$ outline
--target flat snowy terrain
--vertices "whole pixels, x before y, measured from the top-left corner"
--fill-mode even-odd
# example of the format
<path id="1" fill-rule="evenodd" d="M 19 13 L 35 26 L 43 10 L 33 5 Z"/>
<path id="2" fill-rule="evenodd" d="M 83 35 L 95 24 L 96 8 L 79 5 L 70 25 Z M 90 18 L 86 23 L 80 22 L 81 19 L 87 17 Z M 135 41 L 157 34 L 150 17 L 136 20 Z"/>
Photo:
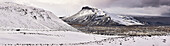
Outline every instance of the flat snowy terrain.
<path id="1" fill-rule="evenodd" d="M 118 38 L 109 39 L 98 42 L 100 43 L 95 42 L 84 45 L 81 45 L 82 46 L 169 46 L 170 44 L 170 36 L 160 36 L 146 37 L 142 37 L 138 36 L 140 37 L 132 37 Z M 79 46 L 80 46 L 80 45 L 76 45 Z"/>
<path id="2" fill-rule="evenodd" d="M 91 34 L 87 34 L 80 32 L 64 31 L 0 31 L 0 42 L 1 40 L 0 44 L 2 45 L 7 44 L 62 44 L 77 43 L 83 43 L 93 41 L 98 41 L 111 37 L 119 37 L 117 36 L 104 36 Z"/>
<path id="3" fill-rule="evenodd" d="M 1 31 L 0 34 L 0 45 L 4 45 L 3 46 L 7 45 L 11 46 L 10 45 L 14 46 L 17 45 L 42 45 L 44 46 L 49 45 L 53 45 L 53 46 L 57 45 L 60 46 L 58 45 L 69 46 L 169 46 L 170 44 L 170 36 L 158 36 L 146 37 L 148 36 L 140 37 L 128 37 L 112 36 L 97 35 L 93 34 L 87 34 L 80 32 L 64 31 Z"/>

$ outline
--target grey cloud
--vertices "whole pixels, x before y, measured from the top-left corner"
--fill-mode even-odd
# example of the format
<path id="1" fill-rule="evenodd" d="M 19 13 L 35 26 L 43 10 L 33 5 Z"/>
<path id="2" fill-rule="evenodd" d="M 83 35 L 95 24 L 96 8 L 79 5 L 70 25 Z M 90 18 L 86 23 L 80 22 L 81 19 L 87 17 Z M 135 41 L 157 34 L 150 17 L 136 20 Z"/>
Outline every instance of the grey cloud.
<path id="1" fill-rule="evenodd" d="M 144 0 L 142 1 L 144 6 L 149 6 L 158 7 L 164 5 L 170 6 L 170 0 Z"/>
<path id="2" fill-rule="evenodd" d="M 169 18 L 170 14 L 170 13 L 165 13 L 161 14 L 164 16 L 168 16 Z"/>
<path id="3" fill-rule="evenodd" d="M 133 14 L 137 13 L 141 13 L 140 12 L 143 14 L 149 14 L 154 16 L 155 14 L 155 16 L 159 15 L 166 16 L 170 16 L 170 6 L 169 8 L 170 4 L 170 0 L 113 0 L 113 1 L 108 3 L 108 2 L 105 4 L 109 3 L 107 4 L 112 4 L 107 7 L 104 7 L 113 11 L 114 11 L 118 12 L 122 14 L 129 13 L 135 13 Z M 115 8 L 117 7 L 121 7 L 120 8 L 116 8 L 120 10 L 116 10 Z M 151 13 L 153 14 L 150 14 Z"/>
<path id="4" fill-rule="evenodd" d="M 170 8 L 168 12 L 166 12 L 162 13 L 163 16 L 167 16 L 170 17 Z"/>
<path id="5" fill-rule="evenodd" d="M 158 7 L 164 5 L 170 6 L 170 0 L 101 0 L 103 1 L 99 0 L 101 1 L 97 0 L 89 0 L 85 1 L 89 3 L 86 4 L 91 5 L 98 7 L 111 7 L 115 6 L 118 7 L 116 6 L 121 7 L 147 7 L 151 6 L 154 7 Z"/>
<path id="6" fill-rule="evenodd" d="M 170 0 L 143 0 L 143 7 L 150 6 L 155 7 L 166 6 L 170 6 Z M 162 16 L 168 16 L 169 18 L 170 15 L 170 7 L 165 8 L 166 10 L 166 12 L 161 13 Z M 167 11 L 168 9 L 169 11 Z M 163 10 L 162 9 L 162 11 L 163 11 Z"/>
<path id="7" fill-rule="evenodd" d="M 59 0 L 55 0 L 51 0 L 48 2 L 45 2 L 49 0 L 43 1 L 45 0 L 39 0 L 37 1 L 39 2 L 35 2 L 38 0 L 27 0 L 22 1 L 24 0 L 0 0 L 0 2 L 9 1 L 20 2 L 20 1 L 24 2 L 25 1 L 26 3 L 28 2 L 28 3 L 32 3 L 37 6 L 41 7 L 45 9 L 47 9 L 54 12 L 57 15 L 70 15 L 74 14 L 81 9 L 82 6 L 87 5 L 93 6 L 101 9 L 107 9 L 106 11 L 107 13 L 107 10 L 111 10 L 117 13 L 118 12 L 122 14 L 126 13 L 130 13 L 134 14 L 133 13 L 143 14 L 147 14 L 156 15 L 154 14 L 161 15 L 169 15 L 170 11 L 166 11 L 169 10 L 170 10 L 170 0 L 71 0 L 73 1 L 67 0 L 60 0 L 60 3 Z M 56 1 L 57 1 L 59 2 L 57 3 Z M 56 4 L 51 4 L 54 3 Z M 32 2 L 30 2 L 28 1 L 30 1 Z M 52 1 L 51 3 L 50 1 Z"/>

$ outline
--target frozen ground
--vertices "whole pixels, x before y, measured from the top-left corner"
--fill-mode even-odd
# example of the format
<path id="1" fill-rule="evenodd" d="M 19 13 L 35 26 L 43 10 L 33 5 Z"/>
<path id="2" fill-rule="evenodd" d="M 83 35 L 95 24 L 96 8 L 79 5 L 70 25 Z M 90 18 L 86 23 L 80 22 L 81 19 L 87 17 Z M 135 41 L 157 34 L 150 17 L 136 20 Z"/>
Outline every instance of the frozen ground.
<path id="1" fill-rule="evenodd" d="M 1 45 L 6 44 L 54 44 L 52 43 L 57 44 L 63 44 L 74 43 L 78 43 L 82 42 L 82 43 L 86 42 L 95 41 L 99 41 L 103 39 L 105 39 L 111 37 L 119 37 L 117 36 L 104 36 L 91 34 L 87 34 L 80 32 L 64 31 L 0 31 L 0 41 L 1 41 L 0 43 Z"/>
<path id="2" fill-rule="evenodd" d="M 170 46 L 170 36 L 154 36 L 152 37 L 131 37 L 119 38 L 115 38 L 103 40 L 103 41 L 98 43 L 96 42 L 84 45 L 80 45 L 83 46 Z M 78 46 L 80 46 L 79 44 Z"/>
<path id="3" fill-rule="evenodd" d="M 60 46 L 58 45 L 69 46 L 169 46 L 170 44 L 170 36 L 155 36 L 149 37 L 145 36 L 137 37 L 128 37 L 112 36 L 97 35 L 93 34 L 87 34 L 80 32 L 64 31 L 1 31 L 0 34 L 0 46 L 4 46 L 6 45 L 10 46 L 13 45 L 11 46 L 20 45 L 33 45 L 31 46 L 39 45 L 48 46 L 46 45 L 52 46 L 50 45 L 56 46 L 56 45 Z"/>

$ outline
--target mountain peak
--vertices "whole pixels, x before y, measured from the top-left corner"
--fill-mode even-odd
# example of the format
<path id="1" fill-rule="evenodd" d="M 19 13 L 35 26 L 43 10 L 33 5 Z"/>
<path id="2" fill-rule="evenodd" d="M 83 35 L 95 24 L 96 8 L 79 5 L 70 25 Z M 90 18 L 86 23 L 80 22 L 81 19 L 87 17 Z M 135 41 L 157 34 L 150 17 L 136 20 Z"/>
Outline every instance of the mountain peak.
<path id="1" fill-rule="evenodd" d="M 94 9 L 88 6 L 86 6 L 81 9 L 90 9 L 88 10 Z"/>

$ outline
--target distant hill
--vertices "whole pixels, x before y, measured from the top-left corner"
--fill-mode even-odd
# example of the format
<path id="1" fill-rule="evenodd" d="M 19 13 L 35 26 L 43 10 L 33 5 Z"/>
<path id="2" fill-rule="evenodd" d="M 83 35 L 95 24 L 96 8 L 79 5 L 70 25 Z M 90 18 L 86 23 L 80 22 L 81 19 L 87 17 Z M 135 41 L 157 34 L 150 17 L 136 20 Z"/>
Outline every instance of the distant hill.
<path id="1" fill-rule="evenodd" d="M 170 17 L 166 17 L 154 16 L 146 16 L 144 17 L 133 17 L 136 19 L 140 21 L 141 22 L 145 23 L 147 25 L 162 26 L 165 26 L 170 25 Z"/>

